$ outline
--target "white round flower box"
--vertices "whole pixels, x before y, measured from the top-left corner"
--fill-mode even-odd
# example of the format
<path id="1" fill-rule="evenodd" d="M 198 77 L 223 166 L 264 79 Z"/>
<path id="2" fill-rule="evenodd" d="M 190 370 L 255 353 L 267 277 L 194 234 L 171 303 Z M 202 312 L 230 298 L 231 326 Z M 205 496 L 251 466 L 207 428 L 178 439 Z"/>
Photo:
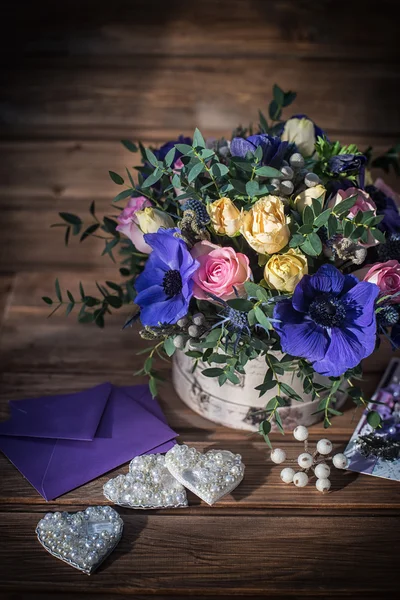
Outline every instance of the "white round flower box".
<path id="1" fill-rule="evenodd" d="M 276 395 L 276 389 L 269 390 L 261 398 L 255 387 L 262 384 L 266 369 L 265 359 L 260 357 L 246 364 L 246 375 L 239 375 L 240 383 L 236 385 L 227 381 L 223 386 L 219 386 L 217 379 L 203 376 L 201 371 L 210 366 L 200 362 L 193 373 L 193 358 L 187 357 L 182 351 L 177 351 L 174 355 L 172 372 L 173 382 L 176 391 L 184 403 L 196 412 L 214 422 L 232 428 L 253 431 L 257 431 L 259 423 L 267 417 L 263 410 L 271 397 Z M 301 379 L 291 372 L 287 372 L 279 377 L 280 381 L 288 384 L 303 398 L 305 402 L 292 402 L 289 406 L 278 408 L 284 429 L 290 431 L 299 424 L 310 425 L 322 419 L 321 413 L 316 413 L 318 401 L 311 402 L 311 396 L 304 393 Z M 347 395 L 343 389 L 337 396 L 336 409 L 342 407 Z M 328 381 L 323 376 L 316 376 L 316 381 Z M 276 425 L 272 422 L 272 429 L 276 431 Z M 278 353 L 274 353 L 278 358 L 282 356 Z"/>

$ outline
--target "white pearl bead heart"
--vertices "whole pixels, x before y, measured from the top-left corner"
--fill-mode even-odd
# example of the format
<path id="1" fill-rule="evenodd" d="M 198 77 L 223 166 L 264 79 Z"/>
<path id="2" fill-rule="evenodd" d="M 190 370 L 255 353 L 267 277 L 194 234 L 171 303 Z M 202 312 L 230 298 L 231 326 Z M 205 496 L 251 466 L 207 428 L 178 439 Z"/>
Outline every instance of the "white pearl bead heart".
<path id="1" fill-rule="evenodd" d="M 108 506 L 98 506 L 96 507 L 89 507 L 83 512 L 72 513 L 62 512 L 48 513 L 39 522 L 36 529 L 38 539 L 43 546 L 50 554 L 89 575 L 101 564 L 114 549 L 121 539 L 123 528 L 123 521 L 116 511 Z"/>
<path id="2" fill-rule="evenodd" d="M 271 453 L 270 457 L 272 461 L 276 464 L 280 464 L 286 460 L 286 452 L 283 450 L 279 448 L 275 448 Z"/>
<path id="3" fill-rule="evenodd" d="M 112 502 L 121 506 L 136 509 L 151 509 L 184 507 L 188 505 L 185 489 L 171 474 L 165 465 L 165 456 L 160 454 L 136 456 L 131 462 L 129 468 L 129 473 L 125 475 L 119 475 L 115 478 L 108 481 L 103 488 L 103 492 L 106 498 Z"/>
<path id="4" fill-rule="evenodd" d="M 183 485 L 206 502 L 211 505 L 221 498 L 235 489 L 243 479 L 244 473 L 244 465 L 239 454 L 234 455 L 232 452 L 224 450 L 211 450 L 203 454 L 199 452 L 194 448 L 190 448 L 186 445 L 176 445 L 165 455 L 165 464 L 172 475 Z"/>

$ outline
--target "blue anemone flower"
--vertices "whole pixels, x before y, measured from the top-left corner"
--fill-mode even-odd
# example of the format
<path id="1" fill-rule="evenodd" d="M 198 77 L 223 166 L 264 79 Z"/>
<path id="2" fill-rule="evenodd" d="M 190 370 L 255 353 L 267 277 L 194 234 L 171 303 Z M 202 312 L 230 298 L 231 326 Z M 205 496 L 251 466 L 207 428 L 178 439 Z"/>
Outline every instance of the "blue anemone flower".
<path id="1" fill-rule="evenodd" d="M 234 138 L 231 142 L 230 149 L 232 156 L 245 158 L 248 151 L 254 153 L 259 146 L 262 146 L 263 153 L 262 164 L 279 169 L 281 167 L 289 146 L 289 142 L 282 142 L 280 137 L 266 134 L 256 134 L 245 139 L 238 137 Z"/>
<path id="2" fill-rule="evenodd" d="M 199 266 L 198 262 L 191 257 L 184 240 L 173 236 L 181 230 L 175 229 L 159 229 L 157 233 L 145 234 L 144 239 L 153 249 L 147 261 L 144 271 L 140 274 L 135 283 L 135 287 L 138 293 L 134 302 L 141 307 L 141 322 L 146 326 L 157 326 L 161 324 L 173 324 L 187 314 L 194 284 L 192 276 Z"/>
<path id="3" fill-rule="evenodd" d="M 305 275 L 296 287 L 292 299 L 285 299 L 277 303 L 274 310 L 274 318 L 280 320 L 274 327 L 280 337 L 283 351 L 291 355 L 304 358 L 311 362 L 315 371 L 323 375 L 337 377 L 349 369 L 358 365 L 360 361 L 372 353 L 375 347 L 376 335 L 376 322 L 374 308 L 375 300 L 379 293 L 379 288 L 374 284 L 366 282 L 359 282 L 354 275 L 344 275 L 332 265 L 323 265 L 313 276 Z"/>

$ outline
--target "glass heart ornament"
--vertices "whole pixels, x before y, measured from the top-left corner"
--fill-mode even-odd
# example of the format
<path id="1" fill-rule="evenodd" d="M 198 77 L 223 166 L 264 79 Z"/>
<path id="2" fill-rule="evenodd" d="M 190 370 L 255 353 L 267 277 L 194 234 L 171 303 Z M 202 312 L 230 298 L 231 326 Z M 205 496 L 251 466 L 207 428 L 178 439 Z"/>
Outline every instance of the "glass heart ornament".
<path id="1" fill-rule="evenodd" d="M 153 454 L 135 457 L 130 463 L 129 472 L 125 475 L 120 475 L 110 480 L 104 485 L 103 490 L 105 497 L 112 502 L 121 506 L 134 509 L 155 509 L 184 507 L 188 506 L 186 491 L 182 485 L 171 474 L 165 465 L 165 456 L 161 454 Z"/>
<path id="2" fill-rule="evenodd" d="M 111 506 L 98 506 L 96 507 L 89 507 L 84 511 L 74 513 L 62 512 L 47 513 L 39 522 L 36 529 L 38 540 L 49 553 L 73 567 L 89 575 L 93 573 L 99 566 L 111 553 L 120 541 L 123 530 L 123 522 L 120 516 Z"/>
<path id="3" fill-rule="evenodd" d="M 174 477 L 183 485 L 207 503 L 211 505 L 234 490 L 243 479 L 245 466 L 240 455 L 226 450 L 211 450 L 203 454 L 194 448 L 190 448 L 186 445 L 175 445 L 166 455 L 165 460 L 166 466 Z"/>

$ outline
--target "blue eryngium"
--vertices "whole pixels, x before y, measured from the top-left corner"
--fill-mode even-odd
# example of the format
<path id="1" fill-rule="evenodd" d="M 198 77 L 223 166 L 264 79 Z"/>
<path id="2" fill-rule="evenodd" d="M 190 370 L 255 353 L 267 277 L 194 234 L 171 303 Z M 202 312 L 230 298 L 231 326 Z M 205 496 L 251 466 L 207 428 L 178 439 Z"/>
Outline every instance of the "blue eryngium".
<path id="1" fill-rule="evenodd" d="M 245 139 L 238 137 L 234 138 L 231 142 L 230 149 L 232 156 L 235 156 L 245 158 L 247 153 L 250 152 L 254 153 L 259 146 L 261 146 L 263 153 L 262 162 L 264 165 L 273 167 L 279 169 L 282 165 L 284 159 L 289 146 L 289 142 L 282 142 L 278 136 L 273 136 L 266 134 L 256 134 Z"/>
<path id="2" fill-rule="evenodd" d="M 144 326 L 157 326 L 163 324 L 173 324 L 187 314 L 190 300 L 192 296 L 193 286 L 192 276 L 199 266 L 198 262 L 191 257 L 184 240 L 173 236 L 180 231 L 176 228 L 173 229 L 159 229 L 157 233 L 145 234 L 144 238 L 146 242 L 153 250 L 148 259 L 144 270 L 136 280 L 135 287 L 138 293 L 134 301 L 141 308 L 140 319 Z"/>
<path id="3" fill-rule="evenodd" d="M 292 298 L 283 300 L 277 303 L 274 310 L 274 318 L 280 321 L 273 325 L 280 337 L 283 351 L 294 356 L 304 358 L 310 362 L 316 372 L 326 376 L 336 377 L 356 366 L 366 357 L 374 351 L 376 339 L 376 323 L 374 307 L 379 290 L 377 285 L 366 282 L 359 282 L 354 275 L 344 275 L 332 265 L 323 265 L 313 276 L 305 275 L 296 287 Z"/>

